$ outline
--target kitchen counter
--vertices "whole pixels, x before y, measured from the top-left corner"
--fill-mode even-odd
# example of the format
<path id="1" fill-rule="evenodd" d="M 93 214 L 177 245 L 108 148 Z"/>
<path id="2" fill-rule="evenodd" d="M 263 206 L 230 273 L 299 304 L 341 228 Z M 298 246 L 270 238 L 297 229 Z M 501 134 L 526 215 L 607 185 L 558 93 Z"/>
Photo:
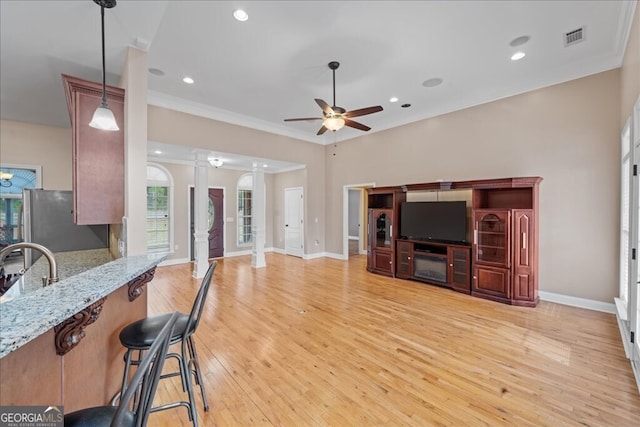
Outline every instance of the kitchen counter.
<path id="1" fill-rule="evenodd" d="M 112 260 L 107 249 L 55 253 L 60 281 L 42 288 L 42 276 L 48 276 L 48 261 L 42 256 L 3 297 L 0 306 L 0 358 L 4 357 L 78 313 L 154 267 L 163 259 L 163 255 L 147 255 L 131 256 Z"/>

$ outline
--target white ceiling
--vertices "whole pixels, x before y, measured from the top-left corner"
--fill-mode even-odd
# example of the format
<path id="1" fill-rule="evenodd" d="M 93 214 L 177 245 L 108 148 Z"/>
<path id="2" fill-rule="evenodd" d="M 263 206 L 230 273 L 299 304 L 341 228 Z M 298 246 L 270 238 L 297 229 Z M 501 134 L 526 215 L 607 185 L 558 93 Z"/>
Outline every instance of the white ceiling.
<path id="1" fill-rule="evenodd" d="M 321 117 L 314 97 L 333 104 L 331 71 L 326 64 L 334 59 L 342 64 L 336 72 L 336 104 L 350 110 L 381 104 L 385 111 L 355 119 L 371 127 L 371 133 L 621 66 L 636 1 L 297 1 L 147 1 L 119 0 L 116 8 L 105 10 L 107 83 L 117 85 L 127 46 L 133 45 L 148 51 L 149 67 L 163 70 L 164 76 L 148 75 L 148 103 L 159 105 L 322 144 L 358 137 L 365 132 L 348 128 L 315 136 L 321 122 L 283 122 L 284 118 Z M 96 81 L 101 80 L 100 31 L 100 8 L 92 1 L 1 1 L 0 8 L 0 118 L 68 128 L 69 121 L 60 75 L 64 73 Z M 584 27 L 585 41 L 565 48 L 564 33 Z M 250 14 L 247 22 L 236 22 L 231 13 L 240 6 Z M 508 43 L 522 35 L 530 36 L 529 42 L 517 49 Z M 444 83 L 434 88 L 423 87 L 424 80 L 441 77 Z M 512 62 L 509 57 L 517 50 L 525 51 L 526 58 Z M 196 83 L 186 86 L 181 79 L 188 74 Z M 400 99 L 396 104 L 388 101 L 393 95 Z"/>

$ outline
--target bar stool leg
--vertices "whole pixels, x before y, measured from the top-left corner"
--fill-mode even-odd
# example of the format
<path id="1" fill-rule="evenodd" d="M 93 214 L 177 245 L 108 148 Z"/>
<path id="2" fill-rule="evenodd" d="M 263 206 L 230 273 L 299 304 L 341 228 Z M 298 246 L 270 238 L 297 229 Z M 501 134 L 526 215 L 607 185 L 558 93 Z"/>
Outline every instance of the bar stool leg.
<path id="1" fill-rule="evenodd" d="M 191 378 L 191 367 L 192 361 L 188 359 L 187 350 L 187 341 L 183 340 L 181 345 L 182 353 L 182 360 L 184 364 L 184 371 L 186 375 L 187 390 L 192 418 L 193 423 L 195 427 L 198 425 L 197 420 L 197 414 L 194 395 L 193 386 Z"/>
<path id="2" fill-rule="evenodd" d="M 199 385 L 201 392 L 204 405 L 204 410 L 208 412 L 209 407 L 206 395 L 202 373 L 199 361 L 196 350 L 195 343 L 192 336 L 187 337 L 189 351 L 191 355 L 191 359 L 193 360 L 194 368 L 196 379 L 196 383 Z"/>

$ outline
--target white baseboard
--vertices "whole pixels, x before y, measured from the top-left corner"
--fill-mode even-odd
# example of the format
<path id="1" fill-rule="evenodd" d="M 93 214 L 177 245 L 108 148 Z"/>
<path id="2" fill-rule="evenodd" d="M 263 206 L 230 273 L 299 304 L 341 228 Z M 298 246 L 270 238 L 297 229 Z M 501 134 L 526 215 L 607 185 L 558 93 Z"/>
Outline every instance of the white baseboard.
<path id="1" fill-rule="evenodd" d="M 168 266 L 188 263 L 191 261 L 187 258 L 178 258 L 180 259 L 176 259 L 166 260 L 158 264 L 159 267 Z"/>
<path id="2" fill-rule="evenodd" d="M 238 251 L 230 252 L 225 252 L 224 257 L 234 257 L 247 255 L 251 255 L 252 251 L 251 249 L 247 250 Z"/>
<path id="3" fill-rule="evenodd" d="M 594 310 L 614 314 L 616 313 L 616 308 L 614 303 L 609 303 L 577 297 L 570 296 L 544 291 L 539 291 L 539 295 L 541 300 L 572 306 Z"/>
<path id="4" fill-rule="evenodd" d="M 330 258 L 340 260 L 348 260 L 348 255 L 333 253 L 327 252 L 323 252 L 324 256 Z"/>

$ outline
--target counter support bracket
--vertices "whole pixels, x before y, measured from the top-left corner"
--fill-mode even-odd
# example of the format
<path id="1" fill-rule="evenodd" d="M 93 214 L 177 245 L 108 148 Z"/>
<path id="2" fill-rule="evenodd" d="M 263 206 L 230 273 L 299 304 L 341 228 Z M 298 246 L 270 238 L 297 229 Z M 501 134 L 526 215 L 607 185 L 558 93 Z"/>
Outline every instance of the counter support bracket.
<path id="1" fill-rule="evenodd" d="M 78 345 L 85 335 L 84 329 L 89 325 L 93 323 L 97 320 L 101 313 L 106 297 L 104 297 L 54 327 L 55 333 L 55 345 L 57 354 L 62 356 Z"/>
<path id="2" fill-rule="evenodd" d="M 156 268 L 155 266 L 128 282 L 128 293 L 129 301 L 132 302 L 142 294 L 144 285 L 149 282 L 153 279 L 155 272 Z"/>

